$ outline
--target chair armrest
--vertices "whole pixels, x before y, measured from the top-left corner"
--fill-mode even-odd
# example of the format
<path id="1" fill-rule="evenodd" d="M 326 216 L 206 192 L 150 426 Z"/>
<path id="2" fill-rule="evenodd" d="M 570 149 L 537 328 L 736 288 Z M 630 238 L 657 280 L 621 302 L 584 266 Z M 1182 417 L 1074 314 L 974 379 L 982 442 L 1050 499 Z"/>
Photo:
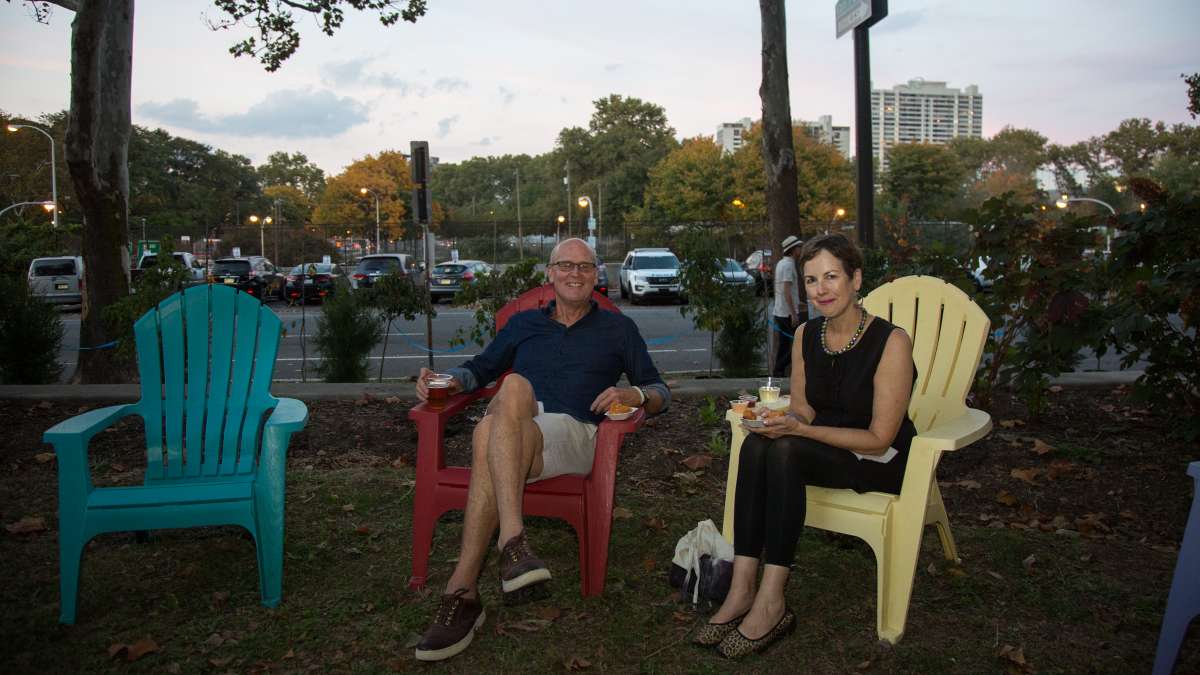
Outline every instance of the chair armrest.
<path id="1" fill-rule="evenodd" d="M 452 416 L 460 412 L 473 402 L 483 397 L 494 395 L 496 388 L 481 388 L 469 393 L 459 393 L 449 397 L 441 410 L 434 410 L 425 402 L 419 403 L 409 410 L 408 418 L 417 423 L 419 427 L 434 419 L 439 425 L 444 427 L 446 421 Z"/>
<path id="2" fill-rule="evenodd" d="M 954 451 L 966 446 L 983 437 L 992 429 L 991 416 L 987 413 L 978 409 L 967 408 L 965 413 L 951 421 L 940 424 L 914 437 L 912 441 L 911 451 Z"/>
<path id="3" fill-rule="evenodd" d="M 56 450 L 72 442 L 77 442 L 85 449 L 91 437 L 123 418 L 140 411 L 139 404 L 130 403 L 100 408 L 72 417 L 53 426 L 43 434 L 43 441 L 55 446 Z"/>
<path id="4" fill-rule="evenodd" d="M 308 413 L 306 405 L 297 399 L 287 398 L 279 398 L 275 407 L 265 424 L 267 430 L 276 429 L 290 434 L 302 430 L 306 424 Z"/>

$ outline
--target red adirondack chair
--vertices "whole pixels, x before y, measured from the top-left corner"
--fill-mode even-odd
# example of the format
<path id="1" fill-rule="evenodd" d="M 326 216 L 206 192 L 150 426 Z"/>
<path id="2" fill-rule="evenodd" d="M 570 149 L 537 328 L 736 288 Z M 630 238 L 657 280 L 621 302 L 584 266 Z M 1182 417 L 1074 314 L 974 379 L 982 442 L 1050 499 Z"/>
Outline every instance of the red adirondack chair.
<path id="1" fill-rule="evenodd" d="M 618 452 L 624 437 L 641 426 L 645 410 L 639 409 L 634 416 L 622 421 L 605 420 L 598 426 L 594 463 L 590 475 L 564 475 L 526 485 L 524 496 L 524 515 L 562 518 L 571 524 L 578 535 L 582 596 L 601 595 L 605 584 Z M 448 510 L 465 508 L 471 471 L 468 467 L 446 467 L 443 442 L 446 422 L 475 400 L 494 395 L 500 386 L 498 382 L 492 386 L 452 396 L 441 411 L 432 411 L 424 404 L 417 405 L 408 413 L 419 429 L 413 516 L 413 561 L 409 587 L 415 589 L 425 585 L 434 528 L 439 517 Z M 526 292 L 503 307 L 496 317 L 497 327 L 503 327 L 509 318 L 517 312 L 545 306 L 555 297 L 552 286 L 547 285 Z M 592 293 L 603 310 L 620 312 L 607 297 Z"/>

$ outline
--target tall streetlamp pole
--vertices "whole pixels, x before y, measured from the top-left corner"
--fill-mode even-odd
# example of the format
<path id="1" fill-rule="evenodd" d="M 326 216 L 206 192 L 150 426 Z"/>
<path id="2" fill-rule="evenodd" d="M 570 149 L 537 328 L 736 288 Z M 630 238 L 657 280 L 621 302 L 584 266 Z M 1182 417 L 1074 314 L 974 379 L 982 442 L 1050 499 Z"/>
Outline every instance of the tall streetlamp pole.
<path id="1" fill-rule="evenodd" d="M 15 203 L 1 210 L 0 211 L 0 216 L 12 209 L 29 205 L 40 205 L 48 211 L 56 211 L 55 204 L 49 201 L 30 201 L 26 202 L 21 202 Z"/>
<path id="2" fill-rule="evenodd" d="M 1088 202 L 1097 204 L 1103 206 L 1109 210 L 1112 216 L 1116 216 L 1117 212 L 1115 208 L 1106 202 L 1095 198 L 1070 196 L 1064 193 L 1055 203 L 1058 208 L 1065 209 L 1073 202 Z M 1105 241 L 1105 255 L 1111 253 L 1111 236 L 1110 229 L 1107 225 L 1104 227 Z"/>
<path id="3" fill-rule="evenodd" d="M 277 264 L 279 259 L 278 252 L 278 237 L 280 220 L 279 219 L 279 198 L 275 198 L 273 201 L 274 221 L 275 225 L 273 227 L 274 249 L 273 254 Z M 300 263 L 304 263 L 302 259 Z"/>
<path id="4" fill-rule="evenodd" d="M 566 219 L 562 214 L 557 217 L 556 238 L 556 245 L 561 239 L 561 230 L 562 226 Z"/>
<path id="5" fill-rule="evenodd" d="M 48 132 L 41 128 L 33 125 L 10 124 L 6 127 L 9 132 L 14 133 L 20 129 L 25 128 L 33 129 L 44 135 L 50 142 L 51 173 L 52 185 L 52 201 L 55 206 L 53 213 L 53 227 L 57 230 L 59 223 L 59 213 L 57 195 L 55 146 L 53 137 Z"/>
<path id="6" fill-rule="evenodd" d="M 256 214 L 251 214 L 248 219 L 251 224 L 258 224 L 260 228 L 260 255 L 265 257 L 265 225 L 270 224 L 274 221 L 270 215 L 260 219 Z"/>
<path id="7" fill-rule="evenodd" d="M 515 168 L 516 194 L 517 218 L 519 259 L 524 260 L 523 247 L 523 236 L 521 216 L 520 189 L 520 179 L 519 168 Z"/>
<path id="8" fill-rule="evenodd" d="M 578 205 L 582 208 L 586 205 L 589 214 L 587 222 L 588 232 L 588 242 L 594 251 L 597 245 L 595 237 L 596 223 L 594 216 L 592 201 L 589 196 L 584 195 L 579 197 L 577 201 Z"/>
<path id="9" fill-rule="evenodd" d="M 363 195 L 371 194 L 375 200 L 375 216 L 376 223 L 375 246 L 375 251 L 376 253 L 380 252 L 380 196 L 375 191 L 365 187 L 361 187 L 359 192 Z"/>

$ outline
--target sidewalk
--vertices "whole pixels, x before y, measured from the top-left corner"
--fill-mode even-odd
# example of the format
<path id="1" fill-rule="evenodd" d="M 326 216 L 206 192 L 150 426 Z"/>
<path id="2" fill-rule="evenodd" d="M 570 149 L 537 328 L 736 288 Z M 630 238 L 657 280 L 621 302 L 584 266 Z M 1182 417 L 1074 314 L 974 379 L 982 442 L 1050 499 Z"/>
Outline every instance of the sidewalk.
<path id="1" fill-rule="evenodd" d="M 415 400 L 414 385 L 410 382 L 371 383 L 275 382 L 272 387 L 272 393 L 277 396 L 295 398 L 307 401 L 356 399 L 367 395 L 377 398 L 397 397 L 406 400 Z M 75 385 L 56 384 L 52 385 L 0 385 L 0 399 L 110 401 L 136 401 L 140 394 L 138 384 Z M 668 379 L 673 396 L 728 395 L 741 390 L 754 391 L 758 386 L 758 378 Z M 1081 386 L 1130 384 L 1142 375 L 1142 371 L 1072 372 L 1053 379 L 1050 384 Z"/>

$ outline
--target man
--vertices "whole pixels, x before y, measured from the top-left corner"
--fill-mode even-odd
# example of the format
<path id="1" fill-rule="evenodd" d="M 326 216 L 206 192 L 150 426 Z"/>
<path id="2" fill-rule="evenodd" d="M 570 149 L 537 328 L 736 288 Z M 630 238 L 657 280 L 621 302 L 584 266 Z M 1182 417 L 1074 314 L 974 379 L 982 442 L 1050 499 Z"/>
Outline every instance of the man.
<path id="1" fill-rule="evenodd" d="M 619 402 L 632 407 L 644 406 L 647 413 L 659 413 L 669 404 L 670 394 L 652 362 L 635 324 L 628 317 L 600 309 L 590 296 L 597 276 L 596 253 L 581 239 L 567 239 L 553 249 L 547 271 L 556 298 L 547 307 L 514 314 L 482 354 L 447 372 L 453 376 L 451 391 L 473 391 L 511 369 L 472 435 L 473 460 L 460 554 L 432 623 L 416 648 L 416 659 L 431 661 L 449 658 L 467 647 L 486 616 L 478 594 L 478 579 L 489 547 L 494 540 L 499 551 L 501 584 L 506 605 L 524 602 L 543 594 L 551 573 L 530 548 L 522 522 L 523 484 L 563 474 L 589 474 L 593 461 L 596 427 L 611 404 Z M 416 393 L 423 402 L 427 398 L 426 369 L 421 370 Z M 623 373 L 634 386 L 615 387 Z M 491 539 L 499 527 L 499 539 Z"/>
<path id="2" fill-rule="evenodd" d="M 771 372 L 772 376 L 784 377 L 791 363 L 791 354 L 795 329 L 808 319 L 807 304 L 801 304 L 800 286 L 796 263 L 801 251 L 802 240 L 794 235 L 786 238 L 781 245 L 781 255 L 775 270 L 774 281 L 775 298 L 774 303 L 772 332 L 777 335 L 775 359 Z"/>

